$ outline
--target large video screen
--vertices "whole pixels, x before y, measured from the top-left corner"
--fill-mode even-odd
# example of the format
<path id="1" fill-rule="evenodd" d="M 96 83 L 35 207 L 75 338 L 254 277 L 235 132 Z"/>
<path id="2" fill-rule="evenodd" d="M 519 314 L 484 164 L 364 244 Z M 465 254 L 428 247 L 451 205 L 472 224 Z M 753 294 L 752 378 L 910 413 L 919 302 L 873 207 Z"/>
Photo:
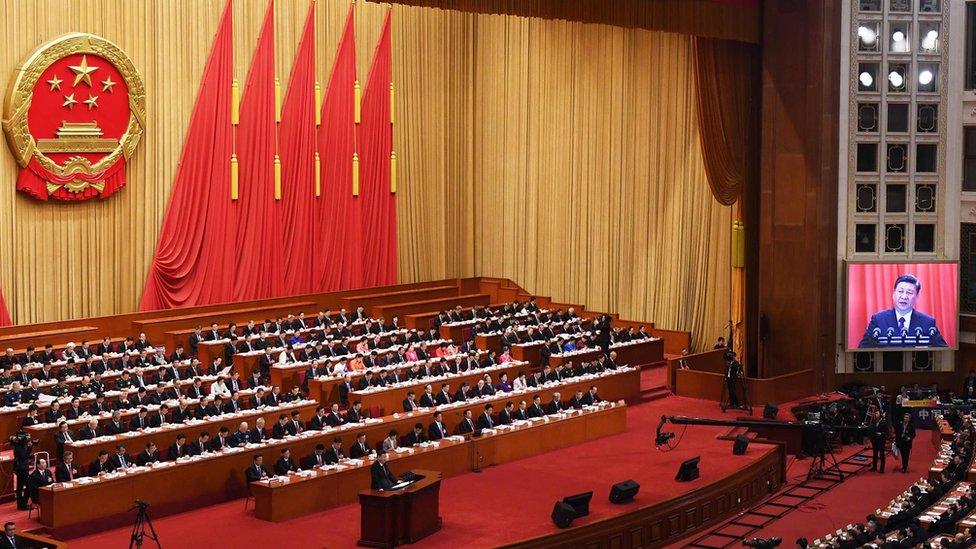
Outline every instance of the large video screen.
<path id="1" fill-rule="evenodd" d="M 847 263 L 847 350 L 870 349 L 892 350 L 897 349 L 953 349 L 957 347 L 958 310 L 958 264 L 947 262 L 926 263 Z"/>

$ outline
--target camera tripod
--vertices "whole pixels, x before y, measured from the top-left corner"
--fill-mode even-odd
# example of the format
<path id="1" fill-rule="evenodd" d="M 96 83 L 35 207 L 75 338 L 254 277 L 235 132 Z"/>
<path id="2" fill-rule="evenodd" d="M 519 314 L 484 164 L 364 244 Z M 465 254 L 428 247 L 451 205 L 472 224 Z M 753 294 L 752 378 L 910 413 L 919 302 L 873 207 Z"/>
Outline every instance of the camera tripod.
<path id="1" fill-rule="evenodd" d="M 148 513 L 148 504 L 140 500 L 136 500 L 136 505 L 129 511 L 138 509 L 130 540 L 129 549 L 136 547 L 141 548 L 145 538 L 149 538 L 156 543 L 157 548 L 161 548 L 157 534 L 154 528 Z"/>
<path id="2" fill-rule="evenodd" d="M 747 385 L 741 377 L 736 377 L 732 379 L 724 379 L 722 385 L 722 392 L 720 402 L 721 409 L 724 413 L 730 407 L 747 411 L 750 416 L 753 412 L 748 397 Z M 741 389 L 741 398 L 735 406 L 732 405 L 733 397 L 738 395 L 733 394 Z"/>

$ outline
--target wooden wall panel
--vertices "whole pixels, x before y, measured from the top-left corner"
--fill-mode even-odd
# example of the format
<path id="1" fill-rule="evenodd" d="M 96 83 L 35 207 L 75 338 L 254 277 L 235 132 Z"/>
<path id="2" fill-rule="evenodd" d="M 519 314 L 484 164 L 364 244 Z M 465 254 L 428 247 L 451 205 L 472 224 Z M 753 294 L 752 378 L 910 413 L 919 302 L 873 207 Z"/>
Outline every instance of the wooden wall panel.
<path id="1" fill-rule="evenodd" d="M 837 134 L 839 30 L 840 0 L 787 0 L 764 3 L 763 58 L 763 94 L 760 196 L 758 310 L 767 317 L 769 329 L 758 350 L 759 376 L 771 377 L 812 368 L 817 389 L 823 379 L 831 386 L 835 348 L 834 312 L 836 305 Z"/>

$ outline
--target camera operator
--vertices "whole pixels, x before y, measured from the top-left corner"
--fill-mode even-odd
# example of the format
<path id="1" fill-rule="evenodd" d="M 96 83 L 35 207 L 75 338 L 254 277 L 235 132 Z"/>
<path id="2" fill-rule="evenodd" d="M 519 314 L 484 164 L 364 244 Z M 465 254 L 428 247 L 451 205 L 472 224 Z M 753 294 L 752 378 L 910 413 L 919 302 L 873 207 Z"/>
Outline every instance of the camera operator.
<path id="1" fill-rule="evenodd" d="M 742 366 L 736 358 L 735 354 L 732 350 L 728 350 L 725 354 L 725 359 L 727 364 L 726 377 L 726 381 L 729 397 L 729 406 L 737 409 L 740 405 L 738 395 L 736 389 L 738 382 L 742 372 Z"/>
<path id="2" fill-rule="evenodd" d="M 13 446 L 14 452 L 14 464 L 16 480 L 16 499 L 18 509 L 23 510 L 29 509 L 28 502 L 29 466 L 32 454 L 32 448 L 37 441 L 31 439 L 22 427 L 18 432 L 9 438 L 9 442 Z"/>

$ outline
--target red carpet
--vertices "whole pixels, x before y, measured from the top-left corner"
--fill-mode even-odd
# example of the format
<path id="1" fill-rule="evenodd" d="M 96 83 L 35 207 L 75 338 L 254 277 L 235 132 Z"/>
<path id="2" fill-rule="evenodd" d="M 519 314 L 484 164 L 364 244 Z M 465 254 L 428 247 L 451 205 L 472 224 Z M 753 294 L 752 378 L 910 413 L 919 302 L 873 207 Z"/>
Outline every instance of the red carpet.
<path id="1" fill-rule="evenodd" d="M 766 445 L 751 445 L 746 456 L 732 456 L 731 442 L 714 440 L 726 428 L 688 427 L 677 449 L 664 454 L 653 447 L 654 430 L 662 413 L 734 418 L 736 413 L 723 414 L 715 403 L 675 397 L 630 407 L 627 432 L 558 451 L 486 469 L 481 474 L 471 473 L 444 480 L 441 492 L 441 511 L 444 521 L 443 530 L 422 542 L 424 546 L 487 547 L 555 531 L 549 517 L 554 501 L 568 494 L 594 490 L 591 514 L 575 524 L 584 523 L 627 511 L 630 506 L 612 506 L 607 500 L 610 484 L 633 477 L 642 485 L 637 500 L 643 504 L 664 500 L 726 475 L 772 450 Z M 154 520 L 164 547 L 198 547 L 213 544 L 223 547 L 261 546 L 298 548 L 354 546 L 359 534 L 359 505 L 349 505 L 281 523 L 270 523 L 254 519 L 252 510 L 244 511 L 242 500 Z M 123 528 L 70 540 L 71 548 L 121 547 L 127 544 L 131 529 Z M 674 482 L 674 474 L 681 460 L 701 454 L 701 479 L 690 484 Z M 502 527 L 518 523 L 518 528 Z"/>

